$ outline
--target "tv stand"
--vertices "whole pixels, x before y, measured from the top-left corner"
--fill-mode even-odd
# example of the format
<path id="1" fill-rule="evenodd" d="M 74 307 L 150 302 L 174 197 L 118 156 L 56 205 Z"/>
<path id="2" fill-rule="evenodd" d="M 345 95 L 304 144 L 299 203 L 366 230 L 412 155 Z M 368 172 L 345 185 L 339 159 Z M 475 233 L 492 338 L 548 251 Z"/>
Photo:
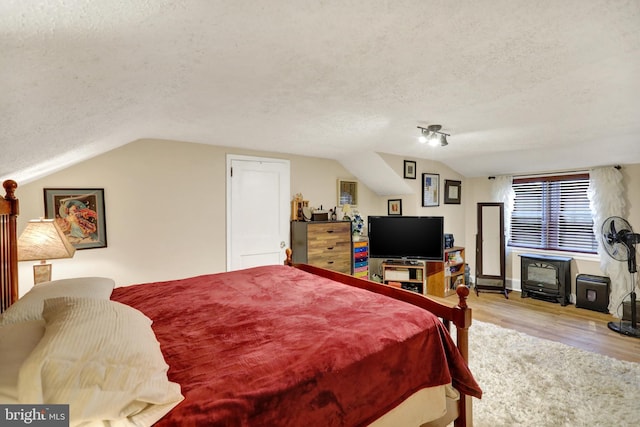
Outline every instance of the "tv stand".
<path id="1" fill-rule="evenodd" d="M 425 261 L 413 260 L 403 260 L 385 260 L 382 264 L 383 283 L 392 286 L 397 287 L 425 295 L 426 295 L 426 285 L 427 269 Z"/>
<path id="2" fill-rule="evenodd" d="M 400 259 L 388 259 L 390 260 L 385 260 L 384 263 L 390 265 L 421 265 L 425 262 L 416 260 Z"/>
<path id="3" fill-rule="evenodd" d="M 386 260 L 382 263 L 383 283 L 409 290 L 426 295 L 431 295 L 439 297 L 446 297 L 455 293 L 458 284 L 465 284 L 465 247 L 455 246 L 444 250 L 444 259 L 440 261 L 428 261 L 404 259 L 398 259 Z"/>

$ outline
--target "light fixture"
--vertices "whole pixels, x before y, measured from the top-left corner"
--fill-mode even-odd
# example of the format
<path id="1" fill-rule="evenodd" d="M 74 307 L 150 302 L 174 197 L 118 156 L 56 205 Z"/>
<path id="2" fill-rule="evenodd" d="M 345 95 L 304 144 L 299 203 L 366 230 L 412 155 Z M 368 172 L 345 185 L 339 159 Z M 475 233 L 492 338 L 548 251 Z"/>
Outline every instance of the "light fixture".
<path id="1" fill-rule="evenodd" d="M 422 143 L 429 143 L 429 145 L 436 146 L 438 145 L 443 146 L 449 145 L 446 137 L 451 135 L 440 131 L 442 127 L 441 125 L 430 125 L 426 128 L 418 126 L 421 131 L 421 134 L 418 140 Z"/>
<path id="2" fill-rule="evenodd" d="M 425 143 L 428 141 L 429 133 L 428 129 L 420 127 L 417 128 L 421 129 L 421 134 L 419 138 L 419 142 L 424 143 Z"/>
<path id="3" fill-rule="evenodd" d="M 51 280 L 52 265 L 46 263 L 46 259 L 51 259 L 72 258 L 76 249 L 68 240 L 62 230 L 54 220 L 50 219 L 30 220 L 18 241 L 18 261 L 28 261 L 39 260 L 40 264 L 34 264 L 34 285 Z"/>

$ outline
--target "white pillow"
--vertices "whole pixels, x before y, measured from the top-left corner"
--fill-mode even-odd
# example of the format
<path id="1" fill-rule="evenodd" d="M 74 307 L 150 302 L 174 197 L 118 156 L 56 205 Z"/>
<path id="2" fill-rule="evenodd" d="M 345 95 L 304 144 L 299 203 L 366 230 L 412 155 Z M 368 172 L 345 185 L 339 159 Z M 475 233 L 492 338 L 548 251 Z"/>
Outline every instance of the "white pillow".
<path id="1" fill-rule="evenodd" d="M 66 296 L 105 299 L 109 299 L 116 283 L 112 279 L 101 277 L 80 277 L 82 278 L 63 279 L 36 285 L 21 298 L 8 308 L 3 314 L 0 323 L 5 324 L 42 319 L 43 301 L 46 299 Z"/>
<path id="2" fill-rule="evenodd" d="M 23 363 L 41 339 L 44 333 L 45 328 L 43 319 L 34 321 L 22 322 L 12 324 L 0 325 L 0 403 L 18 403 L 18 391 L 17 386 L 19 369 Z"/>
<path id="3" fill-rule="evenodd" d="M 32 404 L 70 404 L 70 425 L 98 422 L 109 422 L 121 425 L 152 425 L 183 399 L 179 385 L 169 381 L 166 374 L 168 369 L 151 326 L 151 320 L 139 311 L 118 302 L 88 298 L 63 297 L 45 300 L 43 314 L 46 324 L 45 335 L 22 366 L 19 373 L 18 388 L 20 402 Z"/>

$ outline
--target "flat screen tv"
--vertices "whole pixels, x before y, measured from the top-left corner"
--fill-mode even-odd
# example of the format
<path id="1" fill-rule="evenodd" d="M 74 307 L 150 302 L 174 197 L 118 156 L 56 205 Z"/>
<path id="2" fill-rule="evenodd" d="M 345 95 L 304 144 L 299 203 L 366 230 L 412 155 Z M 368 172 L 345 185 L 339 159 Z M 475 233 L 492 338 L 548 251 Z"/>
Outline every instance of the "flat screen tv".
<path id="1" fill-rule="evenodd" d="M 435 216 L 368 216 L 369 256 L 373 258 L 431 260 L 441 262 L 444 258 L 444 218 Z"/>

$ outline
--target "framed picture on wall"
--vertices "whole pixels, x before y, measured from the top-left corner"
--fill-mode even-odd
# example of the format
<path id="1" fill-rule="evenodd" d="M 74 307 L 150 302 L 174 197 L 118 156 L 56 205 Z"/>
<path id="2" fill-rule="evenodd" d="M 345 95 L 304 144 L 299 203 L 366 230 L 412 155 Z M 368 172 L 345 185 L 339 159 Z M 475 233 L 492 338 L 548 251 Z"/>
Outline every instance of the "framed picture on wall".
<path id="1" fill-rule="evenodd" d="M 353 206 L 357 206 L 358 202 L 358 182 L 353 180 L 338 179 L 337 184 L 337 201 L 339 206 L 348 205 Z"/>
<path id="2" fill-rule="evenodd" d="M 407 179 L 416 179 L 416 162 L 414 161 L 404 160 L 404 178 Z"/>
<path id="3" fill-rule="evenodd" d="M 439 174 L 423 173 L 422 176 L 422 207 L 430 207 L 439 206 Z"/>
<path id="4" fill-rule="evenodd" d="M 65 188 L 44 188 L 45 217 L 49 219 L 55 219 L 69 241 L 77 250 L 108 247 L 107 246 L 104 193 L 104 189 L 92 188 L 79 188 L 75 189 Z"/>
<path id="5" fill-rule="evenodd" d="M 400 199 L 392 199 L 388 200 L 388 215 L 402 215 L 402 200 Z"/>
<path id="6" fill-rule="evenodd" d="M 444 193 L 444 204 L 461 204 L 461 181 L 449 180 L 445 180 Z"/>

